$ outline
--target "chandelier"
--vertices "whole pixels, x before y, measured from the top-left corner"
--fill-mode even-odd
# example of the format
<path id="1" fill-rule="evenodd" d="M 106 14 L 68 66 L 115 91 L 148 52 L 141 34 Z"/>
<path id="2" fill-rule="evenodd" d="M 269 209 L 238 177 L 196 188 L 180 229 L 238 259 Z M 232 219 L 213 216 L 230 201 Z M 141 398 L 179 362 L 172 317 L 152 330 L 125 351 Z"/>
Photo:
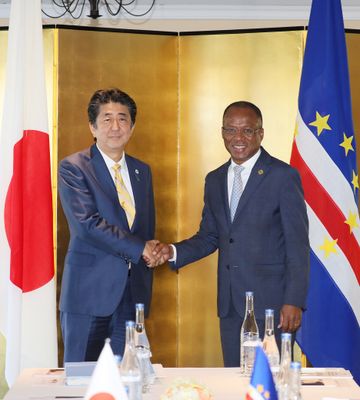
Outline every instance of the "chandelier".
<path id="1" fill-rule="evenodd" d="M 133 17 L 142 17 L 148 14 L 153 8 L 156 0 L 152 0 L 148 8 L 144 12 L 138 13 L 134 12 L 134 8 L 136 4 L 137 0 L 51 0 L 50 2 L 54 7 L 54 11 L 59 13 L 56 15 L 50 15 L 48 11 L 45 12 L 43 7 L 42 10 L 43 14 L 50 18 L 60 18 L 68 14 L 75 19 L 79 19 L 82 15 L 85 9 L 85 5 L 87 4 L 89 11 L 88 17 L 95 19 L 101 17 L 100 10 L 106 11 L 109 15 L 114 16 L 118 15 L 122 11 Z"/>

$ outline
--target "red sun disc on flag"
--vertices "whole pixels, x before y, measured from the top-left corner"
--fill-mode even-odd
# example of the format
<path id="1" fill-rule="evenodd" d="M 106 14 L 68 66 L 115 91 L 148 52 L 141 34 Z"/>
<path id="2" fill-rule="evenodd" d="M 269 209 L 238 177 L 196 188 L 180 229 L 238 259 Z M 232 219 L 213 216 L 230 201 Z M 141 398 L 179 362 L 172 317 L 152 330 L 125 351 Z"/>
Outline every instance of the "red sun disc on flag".
<path id="1" fill-rule="evenodd" d="M 24 292 L 29 292 L 40 288 L 52 279 L 54 275 L 53 234 L 52 196 L 51 189 L 50 161 L 49 146 L 49 135 L 43 132 L 32 130 L 28 130 L 23 132 L 23 137 L 14 146 L 14 163 L 12 179 L 7 194 L 5 208 L 5 222 L 6 232 L 11 252 L 10 280 Z"/>
<path id="2" fill-rule="evenodd" d="M 99 393 L 97 393 L 90 397 L 90 400 L 115 400 L 115 397 L 109 393 L 101 392 Z"/>

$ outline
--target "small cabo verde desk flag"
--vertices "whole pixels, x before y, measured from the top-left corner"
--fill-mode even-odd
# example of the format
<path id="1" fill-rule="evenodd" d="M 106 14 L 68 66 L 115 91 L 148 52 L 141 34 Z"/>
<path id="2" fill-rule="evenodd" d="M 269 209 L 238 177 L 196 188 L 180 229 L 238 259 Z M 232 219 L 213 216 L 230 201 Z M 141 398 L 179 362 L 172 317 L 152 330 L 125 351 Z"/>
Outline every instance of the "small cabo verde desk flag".
<path id="1" fill-rule="evenodd" d="M 256 356 L 255 360 L 251 379 L 250 383 L 245 399 L 248 400 L 276 400 L 278 399 L 272 374 L 268 361 L 267 357 L 262 348 L 259 345 L 256 350 Z"/>
<path id="2" fill-rule="evenodd" d="M 350 370 L 356 382 L 360 385 L 360 227 L 358 205 L 359 182 L 357 169 L 355 136 L 352 119 L 350 89 L 344 26 L 340 0 L 313 0 L 304 57 L 298 103 L 298 111 L 291 160 L 291 165 L 299 170 L 303 185 L 309 220 L 310 258 L 310 276 L 307 308 L 303 314 L 302 326 L 297 335 L 297 340 L 302 350 L 314 367 L 340 367 Z"/>

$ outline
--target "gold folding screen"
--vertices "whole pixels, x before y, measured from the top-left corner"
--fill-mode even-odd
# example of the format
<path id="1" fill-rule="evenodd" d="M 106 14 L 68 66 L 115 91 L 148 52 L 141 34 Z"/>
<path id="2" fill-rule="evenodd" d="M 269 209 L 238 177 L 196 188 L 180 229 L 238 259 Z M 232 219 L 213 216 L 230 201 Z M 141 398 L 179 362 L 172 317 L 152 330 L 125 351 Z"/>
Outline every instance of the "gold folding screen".
<path id="1" fill-rule="evenodd" d="M 190 35 L 182 36 L 180 42 L 180 120 L 179 186 L 178 191 L 180 199 L 179 208 L 179 238 L 184 238 L 196 232 L 200 220 L 204 180 L 206 173 L 224 163 L 230 157 L 224 148 L 221 136 L 222 114 L 226 106 L 235 100 L 248 100 L 258 105 L 263 112 L 265 133 L 264 145 L 273 154 L 285 160 L 289 158 L 296 111 L 302 52 L 302 30 L 288 32 L 267 32 L 236 34 Z M 216 304 L 217 253 L 181 270 L 179 277 L 179 324 L 178 357 L 180 366 L 221 366 L 222 362 Z"/>
<path id="2" fill-rule="evenodd" d="M 360 171 L 360 72 L 360 32 L 358 31 L 352 33 L 350 32 L 346 34 L 347 49 L 348 53 L 348 58 L 350 79 L 352 102 L 353 119 L 354 123 L 354 128 L 356 135 L 357 153 L 357 157 L 358 171 Z M 358 205 L 360 209 L 360 207 L 360 196 Z"/>
<path id="3" fill-rule="evenodd" d="M 150 164 L 152 168 L 157 212 L 157 237 L 162 240 L 172 241 L 176 240 L 177 218 L 176 212 L 177 196 L 177 165 L 178 155 L 177 142 L 178 138 L 177 55 L 177 35 L 159 35 L 59 29 L 58 100 L 59 104 L 58 151 L 60 158 L 91 145 L 93 139 L 88 127 L 87 112 L 87 104 L 92 93 L 97 89 L 115 86 L 127 92 L 136 100 L 138 107 L 138 115 L 134 135 L 127 149 L 129 153 Z M 154 359 L 167 365 L 176 365 L 177 327 L 177 275 L 163 267 L 155 271 L 154 293 L 150 320 L 147 325 L 152 340 Z M 58 233 L 59 231 L 58 267 L 61 272 L 66 249 L 68 236 L 66 223 L 59 207 Z"/>
<path id="4" fill-rule="evenodd" d="M 149 163 L 152 167 L 157 211 L 157 238 L 169 242 L 187 237 L 196 232 L 201 215 L 204 178 L 207 172 L 221 164 L 228 158 L 221 139 L 220 130 L 222 113 L 226 105 L 238 99 L 246 99 L 256 103 L 263 110 L 265 133 L 264 146 L 274 155 L 284 160 L 289 161 L 297 105 L 305 32 L 300 30 L 222 34 L 169 35 L 123 32 L 112 32 L 60 29 L 58 33 L 59 46 L 58 71 L 58 147 L 59 159 L 91 144 L 92 139 L 87 127 L 86 106 L 91 93 L 100 87 L 117 86 L 130 93 L 138 102 L 139 112 L 135 133 L 127 151 Z M 215 254 L 175 273 L 163 266 L 155 271 L 154 290 L 151 314 L 147 324 L 153 349 L 153 361 L 168 366 L 221 366 L 222 362 L 216 306 L 216 270 L 217 258 Z M 60 209 L 58 221 L 58 267 L 61 272 L 67 241 L 66 224 Z M 360 46 L 360 35 L 348 35 L 349 55 Z M 349 56 L 352 79 L 359 62 L 357 57 Z M 354 116 L 359 108 L 360 99 L 355 97 Z M 360 84 L 355 76 L 353 94 Z"/>
<path id="5" fill-rule="evenodd" d="M 247 99 L 258 104 L 264 112 L 266 137 L 265 144 L 273 154 L 288 160 L 296 111 L 296 102 L 300 72 L 302 49 L 302 31 L 232 34 L 175 36 L 60 29 L 58 34 L 59 42 L 58 85 L 58 134 L 59 158 L 90 145 L 92 139 L 87 127 L 86 110 L 87 101 L 94 90 L 101 87 L 118 86 L 131 94 L 139 105 L 139 115 L 134 138 L 128 148 L 129 152 L 149 163 L 153 169 L 157 212 L 157 236 L 160 240 L 173 241 L 195 233 L 200 219 L 204 178 L 207 172 L 225 161 L 228 157 L 221 140 L 220 131 L 222 111 L 227 104 L 238 99 Z M 164 266 L 155 271 L 154 294 L 149 328 L 155 361 L 168 365 L 191 366 L 222 365 L 216 309 L 216 254 L 175 273 Z M 66 223 L 60 210 L 59 215 L 58 265 L 61 272 L 67 239 Z"/>
<path id="6" fill-rule="evenodd" d="M 88 99 L 97 88 L 118 86 L 133 96 L 137 102 L 139 110 L 134 136 L 126 151 L 148 162 L 152 166 L 157 212 L 157 239 L 171 242 L 184 238 L 196 232 L 201 215 L 204 178 L 207 172 L 224 162 L 228 157 L 222 142 L 220 132 L 222 111 L 227 104 L 238 99 L 245 99 L 255 102 L 263 110 L 265 133 L 264 145 L 271 153 L 285 161 L 289 160 L 297 103 L 305 31 L 299 30 L 218 34 L 174 35 L 59 28 L 45 30 L 46 67 L 50 98 L 54 97 L 54 107 L 50 106 L 50 113 L 54 120 L 54 140 L 59 146 L 53 158 L 55 173 L 58 159 L 90 145 L 93 141 L 88 126 L 86 111 Z M 183 269 L 177 274 L 163 265 L 155 271 L 154 290 L 151 314 L 147 325 L 154 353 L 153 361 L 168 366 L 222 366 L 218 322 L 216 311 L 216 254 Z M 356 32 L 347 34 L 355 129 L 360 128 L 360 35 Z M 67 227 L 59 204 L 57 223 L 57 259 L 59 284 L 68 238 Z M 3 88 L 3 75 L 4 47 L 0 48 L 0 87 Z M 5 42 L 6 32 L 0 32 L 0 43 Z M 358 161 L 360 139 L 358 135 Z"/>

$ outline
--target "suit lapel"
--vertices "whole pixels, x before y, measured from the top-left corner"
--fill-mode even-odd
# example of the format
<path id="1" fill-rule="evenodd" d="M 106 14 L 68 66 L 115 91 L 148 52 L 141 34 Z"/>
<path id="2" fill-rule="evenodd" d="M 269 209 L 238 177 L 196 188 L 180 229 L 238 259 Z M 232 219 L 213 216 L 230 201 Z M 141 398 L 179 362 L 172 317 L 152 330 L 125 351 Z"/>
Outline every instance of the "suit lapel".
<path id="1" fill-rule="evenodd" d="M 229 204 L 228 183 L 228 169 L 230 165 L 231 161 L 230 159 L 226 164 L 224 164 L 220 170 L 220 174 L 219 176 L 221 184 L 220 183 L 221 193 L 222 199 L 221 200 L 224 205 L 225 213 L 227 221 L 230 225 L 231 221 Z"/>
<path id="2" fill-rule="evenodd" d="M 118 210 L 120 218 L 124 226 L 128 226 L 125 210 L 120 206 L 119 200 L 114 182 L 111 176 L 104 160 L 95 144 L 91 148 L 91 158 L 90 162 L 93 168 L 89 170 L 94 173 L 95 178 L 98 182 L 107 196 L 108 196 L 112 203 L 117 205 Z"/>
<path id="3" fill-rule="evenodd" d="M 90 162 L 93 168 L 94 175 L 96 179 L 107 195 L 112 199 L 118 198 L 117 197 L 116 189 L 112 178 L 109 172 L 104 160 L 95 144 L 91 148 L 91 158 Z"/>
<path id="4" fill-rule="evenodd" d="M 141 172 L 140 168 L 137 168 L 138 166 L 135 160 L 131 157 L 125 154 L 127 166 L 133 192 L 136 212 L 134 221 L 131 230 L 132 231 L 134 230 L 137 224 L 139 212 L 141 208 L 143 203 L 142 198 L 143 200 L 145 195 L 144 192 L 144 180 L 143 182 L 144 177 Z"/>
<path id="5" fill-rule="evenodd" d="M 254 192 L 257 188 L 263 181 L 266 177 L 270 169 L 271 159 L 270 155 L 261 147 L 261 154 L 259 158 L 255 164 L 252 170 L 247 183 L 239 201 L 239 202 L 234 218 L 234 222 L 238 217 L 244 207 L 251 197 Z"/>

